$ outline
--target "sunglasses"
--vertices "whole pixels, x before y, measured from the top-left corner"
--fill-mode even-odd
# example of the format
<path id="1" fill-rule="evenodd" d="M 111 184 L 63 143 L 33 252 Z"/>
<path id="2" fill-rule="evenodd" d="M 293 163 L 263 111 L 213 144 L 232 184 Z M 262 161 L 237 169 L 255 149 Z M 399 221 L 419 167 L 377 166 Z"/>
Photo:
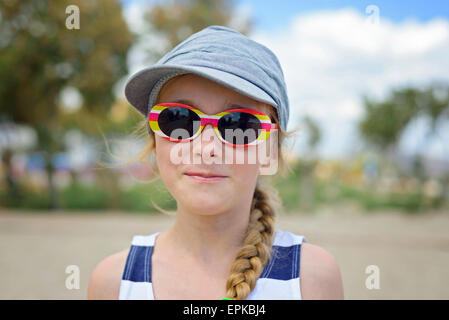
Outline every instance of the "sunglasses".
<path id="1" fill-rule="evenodd" d="M 252 109 L 242 108 L 228 110 L 214 115 L 208 115 L 193 107 L 182 103 L 160 103 L 153 106 L 150 111 L 148 120 L 151 129 L 160 136 L 170 141 L 177 142 L 191 141 L 199 135 L 207 124 L 211 124 L 214 128 L 216 134 L 223 143 L 236 147 L 246 147 L 256 145 L 268 139 L 271 132 L 277 130 L 277 124 L 272 122 L 268 115 L 260 111 Z"/>

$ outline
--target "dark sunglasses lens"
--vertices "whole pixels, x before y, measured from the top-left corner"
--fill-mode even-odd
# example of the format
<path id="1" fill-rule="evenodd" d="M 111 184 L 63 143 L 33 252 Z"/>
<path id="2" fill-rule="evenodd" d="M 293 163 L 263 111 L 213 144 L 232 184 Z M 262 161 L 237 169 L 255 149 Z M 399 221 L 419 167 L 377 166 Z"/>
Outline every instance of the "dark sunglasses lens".
<path id="1" fill-rule="evenodd" d="M 173 139 L 186 139 L 192 137 L 198 130 L 200 126 L 200 119 L 198 115 L 191 110 L 187 108 L 181 107 L 170 107 L 163 110 L 159 115 L 158 120 L 158 124 L 162 132 L 168 136 Z"/>
<path id="2" fill-rule="evenodd" d="M 233 112 L 224 116 L 219 120 L 218 124 L 218 128 L 222 137 L 228 142 L 237 145 L 243 145 L 248 144 L 256 140 L 260 133 L 261 127 L 261 123 L 259 119 L 253 115 L 249 113 L 243 112 Z"/>

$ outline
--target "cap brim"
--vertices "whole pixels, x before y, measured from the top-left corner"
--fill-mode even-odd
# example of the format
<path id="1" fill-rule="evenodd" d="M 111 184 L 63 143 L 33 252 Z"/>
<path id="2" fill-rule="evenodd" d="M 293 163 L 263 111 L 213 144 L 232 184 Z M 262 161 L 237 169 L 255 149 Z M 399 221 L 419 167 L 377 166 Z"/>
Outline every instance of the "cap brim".
<path id="1" fill-rule="evenodd" d="M 187 73 L 192 73 L 204 77 L 227 87 L 251 98 L 255 100 L 269 104 L 276 108 L 278 107 L 276 102 L 263 90 L 254 84 L 233 74 L 219 70 L 205 67 L 170 65 L 167 64 L 150 67 L 142 70 L 133 75 L 127 82 L 125 88 L 125 95 L 129 102 L 141 113 L 145 116 L 147 115 L 149 96 L 152 89 L 159 79 L 174 72 Z"/>

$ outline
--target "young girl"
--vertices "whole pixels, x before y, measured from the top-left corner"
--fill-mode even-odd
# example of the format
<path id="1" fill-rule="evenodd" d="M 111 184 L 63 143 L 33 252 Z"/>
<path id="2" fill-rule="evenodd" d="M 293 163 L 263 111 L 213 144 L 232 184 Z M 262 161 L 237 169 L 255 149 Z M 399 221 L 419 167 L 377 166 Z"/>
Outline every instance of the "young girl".
<path id="1" fill-rule="evenodd" d="M 225 162 L 229 154 L 237 156 L 245 155 L 261 145 L 274 142 L 279 152 L 284 138 L 289 114 L 288 100 L 281 66 L 273 53 L 262 45 L 229 28 L 212 26 L 193 35 L 165 55 L 157 64 L 134 75 L 127 83 L 125 92 L 129 102 L 144 115 L 150 138 L 145 155 L 154 152 L 160 177 L 177 203 L 177 217 L 172 227 L 162 232 L 134 236 L 130 248 L 107 257 L 97 265 L 90 278 L 88 292 L 89 299 L 314 299 L 343 299 L 343 291 L 340 270 L 333 256 L 318 246 L 306 242 L 305 237 L 275 228 L 275 216 L 279 209 L 277 193 L 261 180 L 261 163 Z M 181 146 L 186 148 L 181 160 L 196 158 L 202 161 L 176 161 Z M 239 131 L 254 133 L 240 139 Z M 284 167 L 282 154 L 278 155 L 280 167 Z"/>

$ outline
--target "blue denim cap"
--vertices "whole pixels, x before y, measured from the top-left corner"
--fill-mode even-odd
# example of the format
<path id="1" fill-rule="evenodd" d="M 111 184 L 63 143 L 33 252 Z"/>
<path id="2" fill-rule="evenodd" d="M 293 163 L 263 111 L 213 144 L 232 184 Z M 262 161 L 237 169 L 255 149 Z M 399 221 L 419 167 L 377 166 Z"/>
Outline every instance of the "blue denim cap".
<path id="1" fill-rule="evenodd" d="M 281 128 L 286 131 L 289 115 L 289 103 L 282 69 L 277 58 L 271 50 L 259 43 L 232 29 L 221 26 L 210 26 L 192 35 L 163 56 L 155 65 L 144 69 L 131 76 L 125 87 L 125 94 L 128 102 L 147 118 L 151 107 L 155 104 L 161 87 L 171 78 L 181 74 L 192 73 L 209 79 L 256 100 L 269 104 L 276 108 Z"/>

